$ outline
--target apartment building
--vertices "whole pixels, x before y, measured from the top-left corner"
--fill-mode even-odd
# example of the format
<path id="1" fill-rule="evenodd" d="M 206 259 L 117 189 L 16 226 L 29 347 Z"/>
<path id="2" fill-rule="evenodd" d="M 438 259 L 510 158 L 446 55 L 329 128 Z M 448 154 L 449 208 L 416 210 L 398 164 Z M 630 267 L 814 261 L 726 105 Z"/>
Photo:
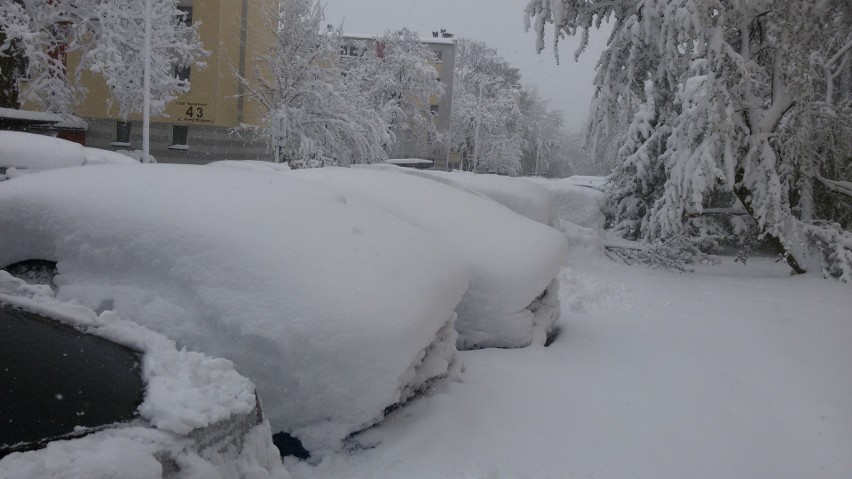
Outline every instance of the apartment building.
<path id="1" fill-rule="evenodd" d="M 244 94 L 244 87 L 233 72 L 249 78 L 257 53 L 268 46 L 272 40 L 263 17 L 265 9 L 276 5 L 275 0 L 190 0 L 180 2 L 180 8 L 186 13 L 186 22 L 200 22 L 199 34 L 205 49 L 210 52 L 205 68 L 176 69 L 175 75 L 190 79 L 191 90 L 168 104 L 164 115 L 152 118 L 150 134 L 150 152 L 160 162 L 191 163 L 203 164 L 223 159 L 236 160 L 271 160 L 273 154 L 265 139 L 254 127 L 260 127 L 264 109 Z M 141 149 L 141 115 L 132 116 L 129 122 L 120 121 L 116 107 L 109 108 L 106 99 L 110 97 L 109 88 L 101 77 L 87 73 L 81 80 L 90 92 L 74 112 L 88 123 L 86 146 L 110 149 Z M 69 67 L 74 62 L 73 56 L 69 56 Z"/>
<path id="2" fill-rule="evenodd" d="M 444 85 L 444 94 L 440 97 L 432 97 L 430 109 L 439 132 L 448 134 L 450 130 L 450 121 L 452 110 L 453 83 L 455 64 L 456 39 L 442 31 L 433 33 L 431 37 L 421 37 L 421 42 L 427 46 L 435 55 L 435 61 L 434 66 L 438 74 L 438 78 Z M 406 135 L 398 133 L 398 142 L 393 151 L 389 152 L 391 158 L 415 158 L 431 160 L 436 169 L 458 168 L 458 154 L 450 155 L 446 142 L 428 141 L 424 142 Z M 340 56 L 356 58 L 363 54 L 364 45 L 378 49 L 380 46 L 375 35 L 351 34 L 344 34 L 340 52 Z"/>

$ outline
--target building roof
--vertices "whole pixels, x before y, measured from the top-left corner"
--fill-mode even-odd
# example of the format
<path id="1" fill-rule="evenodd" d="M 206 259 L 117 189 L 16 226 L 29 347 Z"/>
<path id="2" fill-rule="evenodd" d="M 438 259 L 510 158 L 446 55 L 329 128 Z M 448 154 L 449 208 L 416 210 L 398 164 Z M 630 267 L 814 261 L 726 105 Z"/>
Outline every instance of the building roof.
<path id="1" fill-rule="evenodd" d="M 62 114 L 5 108 L 0 108 L 0 119 L 15 120 L 27 123 L 48 123 L 60 128 L 64 128 L 87 129 L 88 125 L 84 120 L 76 116 L 69 114 Z"/>
<path id="2" fill-rule="evenodd" d="M 449 38 L 426 36 L 420 35 L 419 39 L 421 43 L 434 44 L 441 44 L 452 45 L 456 44 L 457 39 L 453 38 Z M 352 33 L 348 33 L 344 32 L 342 36 L 347 39 L 368 40 L 377 40 L 381 35 L 374 34 Z"/>

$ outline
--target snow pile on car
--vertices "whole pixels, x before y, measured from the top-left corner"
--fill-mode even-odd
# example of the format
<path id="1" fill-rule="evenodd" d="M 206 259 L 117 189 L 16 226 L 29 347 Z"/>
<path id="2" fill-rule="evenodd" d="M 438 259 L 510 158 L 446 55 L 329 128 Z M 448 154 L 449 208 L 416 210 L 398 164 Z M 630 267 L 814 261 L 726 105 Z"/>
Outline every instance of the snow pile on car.
<path id="1" fill-rule="evenodd" d="M 379 421 L 385 408 L 402 401 L 436 377 L 445 374 L 455 353 L 454 310 L 467 285 L 466 267 L 421 230 L 362 201 L 298 178 L 231 169 L 183 165 L 151 165 L 144 168 L 111 165 L 53 170 L 4 182 L 0 187 L 0 266 L 34 258 L 58 261 L 57 294 L 61 299 L 75 299 L 95 310 L 108 309 L 178 341 L 189 348 L 232 360 L 257 386 L 274 431 L 285 431 L 299 438 L 310 452 L 335 447 L 346 435 Z"/>
<path id="2" fill-rule="evenodd" d="M 346 194 L 357 195 L 433 235 L 435 243 L 445 251 L 458 253 L 470 267 L 470 285 L 458 308 L 458 346 L 462 349 L 490 347 L 524 347 L 534 342 L 542 344 L 558 318 L 559 308 L 556 279 L 567 250 L 566 240 L 558 231 L 520 215 L 489 199 L 431 179 L 408 174 L 395 167 L 374 168 L 329 168 L 290 171 L 287 175 L 307 179 L 333 187 Z"/>
<path id="3" fill-rule="evenodd" d="M 222 477 L 237 477 L 229 472 L 235 467 L 256 471 L 258 477 L 289 478 L 272 443 L 269 423 L 260 416 L 253 384 L 235 371 L 232 362 L 177 348 L 175 342 L 111 311 L 98 314 L 82 305 L 56 300 L 50 286 L 29 284 L 0 270 L 0 300 L 6 304 L 49 317 L 89 334 L 100 336 L 142 352 L 142 373 L 146 388 L 142 404 L 138 408 L 140 416 L 157 429 L 138 423 L 116 424 L 83 437 L 53 441 L 41 450 L 13 453 L 0 460 L 0 478 L 121 477 L 160 478 L 169 464 L 174 467 L 175 477 L 196 477 L 200 471 Z M 198 439 L 210 429 L 237 421 L 247 432 L 237 437 L 223 437 L 211 447 Z"/>
<path id="4" fill-rule="evenodd" d="M 58 138 L 35 134 L 13 131 L 0 131 L 0 180 L 38 171 L 86 165 L 105 164 L 139 164 L 139 161 L 124 154 L 101 149 L 86 147 L 70 141 Z"/>
<path id="5" fill-rule="evenodd" d="M 556 204 L 553 197 L 546 189 L 521 179 L 491 174 L 475 174 L 471 172 L 462 172 L 458 171 L 448 172 L 433 170 L 416 170 L 399 168 L 400 172 L 437 180 L 449 185 L 459 187 L 469 191 L 475 191 L 507 207 L 513 211 L 540 223 L 554 227 L 558 227 L 558 220 Z"/>

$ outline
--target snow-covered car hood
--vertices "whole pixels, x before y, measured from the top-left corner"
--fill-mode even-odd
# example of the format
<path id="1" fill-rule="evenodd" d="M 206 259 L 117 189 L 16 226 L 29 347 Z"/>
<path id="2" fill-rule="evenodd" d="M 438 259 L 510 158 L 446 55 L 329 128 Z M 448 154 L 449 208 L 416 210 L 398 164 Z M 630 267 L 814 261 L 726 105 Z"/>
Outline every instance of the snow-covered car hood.
<path id="1" fill-rule="evenodd" d="M 99 314 L 77 303 L 56 300 L 49 286 L 28 284 L 4 271 L 0 271 L 0 303 L 71 327 L 87 335 L 97 336 L 141 352 L 141 374 L 145 384 L 144 397 L 138 408 L 139 419 L 89 429 L 77 427 L 74 433 L 48 443 L 41 449 L 13 452 L 0 460 L 0 478 L 61 477 L 124 477 L 129 470 L 138 478 L 191 477 L 205 470 L 227 475 L 234 467 L 255 468 L 270 477 L 287 477 L 272 441 L 268 422 L 264 419 L 251 381 L 236 372 L 231 362 L 178 348 L 174 342 L 111 311 Z"/>
<path id="2" fill-rule="evenodd" d="M 386 407 L 403 401 L 432 378 L 445 374 L 455 353 L 454 310 L 468 283 L 466 266 L 419 229 L 360 200 L 302 179 L 240 170 L 184 165 L 147 165 L 143 168 L 109 165 L 54 170 L 0 182 L 0 266 L 33 258 L 58 261 L 57 294 L 60 299 L 74 299 L 94 309 L 106 302 L 120 315 L 176 340 L 180 345 L 230 360 L 256 384 L 274 431 L 293 433 L 312 452 L 332 447 L 347 435 L 380 420 Z"/>

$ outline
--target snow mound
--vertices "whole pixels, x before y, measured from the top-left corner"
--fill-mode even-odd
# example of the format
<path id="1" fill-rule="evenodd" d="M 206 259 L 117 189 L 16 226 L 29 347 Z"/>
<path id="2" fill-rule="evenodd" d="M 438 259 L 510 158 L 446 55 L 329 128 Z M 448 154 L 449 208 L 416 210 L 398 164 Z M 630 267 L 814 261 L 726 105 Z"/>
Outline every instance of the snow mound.
<path id="1" fill-rule="evenodd" d="M 247 435 L 224 439 L 231 448 L 239 447 L 243 452 L 220 447 L 208 448 L 198 437 L 206 428 L 219 426 L 239 417 L 250 424 L 257 417 L 255 387 L 247 378 L 237 373 L 230 361 L 212 358 L 201 353 L 177 349 L 175 342 L 111 311 L 99 314 L 77 303 L 58 301 L 49 286 L 29 284 L 0 270 L 0 300 L 15 307 L 54 318 L 86 333 L 102 337 L 142 352 L 142 376 L 147 388 L 138 413 L 157 429 L 141 424 L 126 424 L 95 432 L 83 437 L 50 442 L 45 449 L 11 454 L 0 461 L 0 478 L 96 478 L 119 477 L 159 478 L 163 476 L 163 460 L 176 461 L 181 469 L 175 477 L 195 477 L 192 471 L 201 468 L 215 475 L 228 475 L 230 462 L 258 472 L 257 477 L 289 478 L 273 445 L 268 420 L 252 425 Z"/>
<path id="2" fill-rule="evenodd" d="M 0 168 L 35 169 L 47 169 L 60 168 L 83 165 L 86 158 L 86 152 L 82 145 L 66 140 L 42 135 L 13 131 L 0 131 Z"/>
<path id="3" fill-rule="evenodd" d="M 108 164 L 139 164 L 139 161 L 126 154 L 96 148 L 84 147 L 77 143 L 62 139 L 48 136 L 14 131 L 0 131 L 0 180 L 9 179 L 44 170 L 85 165 Z"/>
<path id="4" fill-rule="evenodd" d="M 423 231 L 372 206 L 310 182 L 291 177 L 231 169 L 184 165 L 153 165 L 143 168 L 108 165 L 55 170 L 0 183 L 0 266 L 31 258 L 57 260 L 59 273 L 55 279 L 59 299 L 74 299 L 95 310 L 105 306 L 194 350 L 229 359 L 256 384 L 274 430 L 295 434 L 312 453 L 333 447 L 348 434 L 379 421 L 385 408 L 406 398 L 426 380 L 445 373 L 455 351 L 446 329 L 455 319 L 454 309 L 468 285 L 465 267 Z"/>
<path id="5" fill-rule="evenodd" d="M 136 165 L 141 164 L 139 160 L 131 156 L 129 152 L 122 150 L 119 152 L 115 152 L 107 150 L 89 147 L 85 147 L 84 150 L 86 158 L 84 164 L 88 165 L 107 164 L 123 164 Z"/>
<path id="6" fill-rule="evenodd" d="M 224 167 L 264 172 L 278 172 L 291 170 L 288 163 L 276 163 L 253 160 L 223 160 L 209 163 L 208 166 L 213 166 Z"/>
<path id="7" fill-rule="evenodd" d="M 470 285 L 459 306 L 457 326 L 460 348 L 499 347 L 522 347 L 530 344 L 534 338 L 544 338 L 541 332 L 549 330 L 558 315 L 558 299 L 545 293 L 552 285 L 567 251 L 566 241 L 556 230 L 517 214 L 493 201 L 432 179 L 408 174 L 395 167 L 377 168 L 327 168 L 291 171 L 289 175 L 314 181 L 333 187 L 346 194 L 357 195 L 433 235 L 435 244 L 444 250 L 459 253 L 470 268 Z M 539 303 L 550 305 L 546 308 L 537 308 Z"/>
<path id="8" fill-rule="evenodd" d="M 12 454 L 0 460 L 0 476 L 4 479 L 77 479 L 81 478 L 94 479 L 161 479 L 165 477 L 180 479 L 192 479 L 206 477 L 221 477 L 269 479 L 290 479 L 289 475 L 282 464 L 277 448 L 272 444 L 269 423 L 265 421 L 249 430 L 240 448 L 227 448 L 223 450 L 207 449 L 200 452 L 191 448 L 192 442 L 186 438 L 176 438 L 166 432 L 139 426 L 99 431 L 78 439 L 54 441 L 48 444 L 44 449 Z M 160 460 L 167 455 L 174 464 L 175 470 L 166 470 Z"/>
<path id="9" fill-rule="evenodd" d="M 475 174 L 471 172 L 462 172 L 458 171 L 448 172 L 432 170 L 421 170 L 403 169 L 402 172 L 440 181 L 446 184 L 477 192 L 507 207 L 517 213 L 543 224 L 554 227 L 558 226 L 556 203 L 550 192 L 544 188 L 518 178 L 489 174 Z"/>
<path id="10" fill-rule="evenodd" d="M 571 177 L 557 180 L 535 177 L 528 177 L 523 179 L 543 187 L 551 193 L 556 205 L 558 220 L 558 229 L 562 231 L 572 246 L 577 246 L 589 249 L 597 249 L 602 251 L 604 234 L 604 217 L 601 211 L 601 206 L 604 199 L 604 193 L 595 186 L 604 184 L 606 179 L 599 177 Z"/>

